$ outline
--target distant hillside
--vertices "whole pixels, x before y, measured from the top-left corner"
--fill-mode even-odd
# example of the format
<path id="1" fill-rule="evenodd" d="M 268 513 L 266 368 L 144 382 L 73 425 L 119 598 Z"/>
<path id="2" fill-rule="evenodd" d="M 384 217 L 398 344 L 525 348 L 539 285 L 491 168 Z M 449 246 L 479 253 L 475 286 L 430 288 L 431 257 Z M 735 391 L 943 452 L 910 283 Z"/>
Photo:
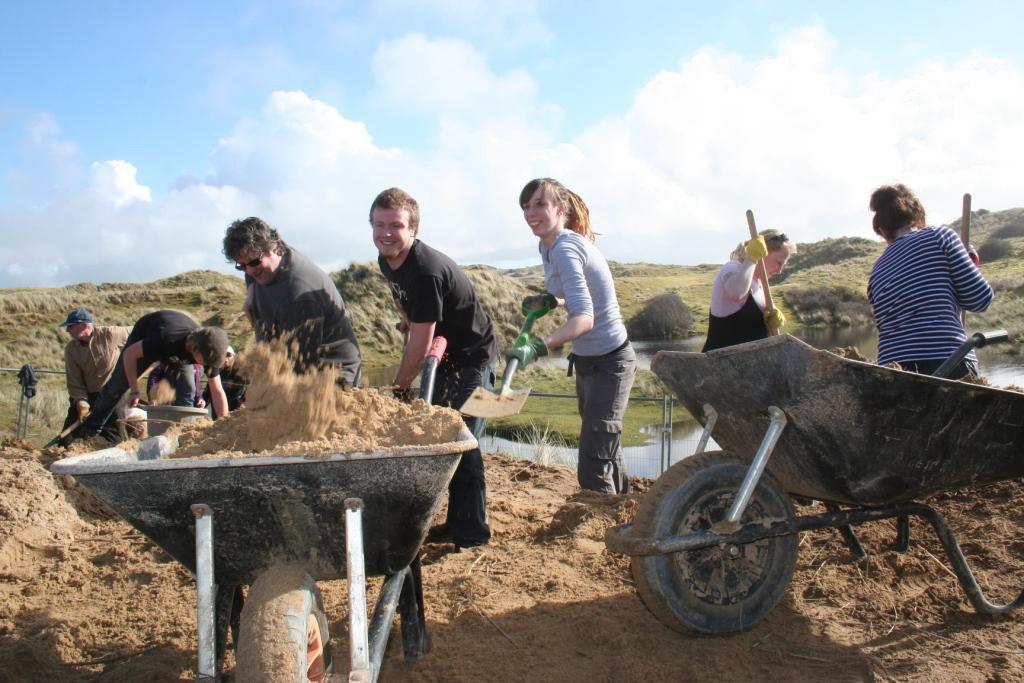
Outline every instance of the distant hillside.
<path id="1" fill-rule="evenodd" d="M 0 290 L 0 367 L 17 367 L 26 362 L 42 368 L 62 368 L 62 349 L 67 338 L 57 327 L 71 307 L 88 306 L 101 324 L 131 325 L 141 314 L 160 308 L 175 308 L 189 312 L 202 323 L 223 326 L 240 349 L 251 339 L 250 327 L 241 310 L 245 290 L 241 278 L 212 271 L 193 271 L 148 283 L 85 283 L 59 288 L 27 288 Z M 857 237 L 843 237 L 802 244 L 784 274 L 773 281 L 773 292 L 790 321 L 801 325 L 870 324 L 870 312 L 866 307 L 865 291 L 869 269 L 885 245 L 880 241 Z M 993 212 L 980 209 L 972 214 L 972 242 L 979 247 L 998 240 L 1005 255 L 983 262 L 982 269 L 998 292 L 991 310 L 972 317 L 978 325 L 1005 326 L 1020 339 L 1024 326 L 1024 208 Z M 686 266 L 611 262 L 622 314 L 628 320 L 653 298 L 667 291 L 676 293 L 693 313 L 696 332 L 705 331 L 711 283 L 721 264 Z M 398 318 L 385 283 L 373 263 L 358 263 L 332 275 L 350 310 L 367 362 L 377 364 L 393 363 L 400 355 L 401 339 L 394 326 Z M 514 338 L 521 323 L 520 301 L 529 292 L 543 291 L 543 275 L 539 266 L 506 270 L 473 265 L 465 268 L 483 304 L 496 323 L 503 347 Z M 563 311 L 541 320 L 537 331 L 546 332 L 565 319 Z M 959 230 L 959 219 L 951 227 Z"/>

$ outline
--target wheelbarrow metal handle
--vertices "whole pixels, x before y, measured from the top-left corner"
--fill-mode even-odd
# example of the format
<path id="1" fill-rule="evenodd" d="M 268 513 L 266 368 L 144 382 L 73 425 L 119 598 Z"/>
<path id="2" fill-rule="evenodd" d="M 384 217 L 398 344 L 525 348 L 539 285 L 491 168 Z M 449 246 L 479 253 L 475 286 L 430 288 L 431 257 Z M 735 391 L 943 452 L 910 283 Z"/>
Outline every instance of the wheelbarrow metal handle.
<path id="1" fill-rule="evenodd" d="M 989 344 L 1009 341 L 1008 331 L 1000 329 L 986 332 L 977 332 L 966 339 L 953 353 L 950 357 L 945 360 L 933 374 L 932 376 L 949 379 L 952 372 L 967 355 L 975 348 L 981 348 Z"/>
<path id="2" fill-rule="evenodd" d="M 420 393 L 419 397 L 429 403 L 433 397 L 436 369 L 446 349 L 447 341 L 443 336 L 436 336 L 433 340 L 423 365 L 420 383 Z"/>

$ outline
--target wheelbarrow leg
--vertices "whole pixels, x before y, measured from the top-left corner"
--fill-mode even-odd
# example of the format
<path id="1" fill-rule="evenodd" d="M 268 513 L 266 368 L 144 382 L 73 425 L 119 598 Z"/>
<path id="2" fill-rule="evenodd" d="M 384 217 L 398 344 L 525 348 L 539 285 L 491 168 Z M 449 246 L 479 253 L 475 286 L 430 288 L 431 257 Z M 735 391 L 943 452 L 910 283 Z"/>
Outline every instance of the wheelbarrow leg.
<path id="1" fill-rule="evenodd" d="M 864 558 L 867 554 L 854 531 L 851 525 L 844 525 L 837 528 L 854 558 L 858 560 Z M 841 512 L 841 508 L 837 505 L 832 503 L 825 503 L 825 507 L 828 512 L 833 513 Z"/>
<path id="2" fill-rule="evenodd" d="M 213 545 L 212 509 L 206 504 L 194 504 L 190 507 L 195 519 L 196 565 L 198 652 L 197 683 L 203 683 L 216 681 L 216 620 Z"/>
<path id="3" fill-rule="evenodd" d="M 406 662 L 415 662 L 422 658 L 430 650 L 426 632 L 425 617 L 421 573 L 421 566 L 420 555 L 418 554 L 409 567 L 410 571 L 403 585 L 399 604 L 404 657 Z"/>
<path id="4" fill-rule="evenodd" d="M 244 600 L 241 586 L 217 585 L 215 603 L 216 625 L 216 660 L 218 672 L 223 669 L 223 662 L 227 649 L 228 634 L 230 630 L 232 647 L 237 650 L 240 622 L 240 616 Z"/>
<path id="5" fill-rule="evenodd" d="M 905 553 L 908 551 L 910 542 L 910 531 L 909 516 L 905 514 L 897 515 L 897 529 L 896 550 L 900 553 Z"/>

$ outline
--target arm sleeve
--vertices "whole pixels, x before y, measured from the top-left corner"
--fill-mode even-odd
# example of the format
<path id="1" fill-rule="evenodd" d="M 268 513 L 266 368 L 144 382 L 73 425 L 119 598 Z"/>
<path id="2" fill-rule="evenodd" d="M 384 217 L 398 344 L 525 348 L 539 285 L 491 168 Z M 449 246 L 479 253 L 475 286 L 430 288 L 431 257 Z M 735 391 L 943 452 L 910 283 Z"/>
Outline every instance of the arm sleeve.
<path id="1" fill-rule="evenodd" d="M 585 315 L 594 316 L 594 309 L 593 300 L 586 279 L 584 271 L 587 258 L 584 248 L 567 240 L 563 240 L 556 245 L 552 252 L 552 257 L 557 264 L 564 291 L 567 312 L 568 316 Z"/>
<path id="2" fill-rule="evenodd" d="M 948 261 L 950 273 L 956 297 L 960 307 L 968 311 L 977 312 L 986 310 L 992 301 L 994 294 L 992 287 L 971 261 L 963 244 L 953 231 L 945 228 L 941 233 L 942 244 Z"/>
<path id="3" fill-rule="evenodd" d="M 87 399 L 87 390 L 84 379 L 82 369 L 74 359 L 70 351 L 70 347 L 66 345 L 64 354 L 65 360 L 65 371 L 67 388 L 69 396 L 72 400 Z"/>

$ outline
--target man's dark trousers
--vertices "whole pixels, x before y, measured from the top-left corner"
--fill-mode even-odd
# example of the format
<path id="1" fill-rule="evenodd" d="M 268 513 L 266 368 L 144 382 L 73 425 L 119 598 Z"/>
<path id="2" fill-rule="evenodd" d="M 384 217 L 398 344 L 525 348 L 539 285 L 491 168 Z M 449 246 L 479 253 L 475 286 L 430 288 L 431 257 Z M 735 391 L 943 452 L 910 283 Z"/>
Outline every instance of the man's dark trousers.
<path id="1" fill-rule="evenodd" d="M 460 462 L 449 485 L 449 497 L 446 524 L 456 546 L 469 547 L 488 543 L 490 537 L 486 501 L 486 488 L 482 455 L 479 447 L 462 454 Z M 495 378 L 493 367 L 459 367 L 448 364 L 443 364 L 438 367 L 432 404 L 459 409 L 479 385 L 489 390 L 493 389 Z M 478 441 L 482 436 L 486 420 L 463 415 L 463 421 Z"/>

